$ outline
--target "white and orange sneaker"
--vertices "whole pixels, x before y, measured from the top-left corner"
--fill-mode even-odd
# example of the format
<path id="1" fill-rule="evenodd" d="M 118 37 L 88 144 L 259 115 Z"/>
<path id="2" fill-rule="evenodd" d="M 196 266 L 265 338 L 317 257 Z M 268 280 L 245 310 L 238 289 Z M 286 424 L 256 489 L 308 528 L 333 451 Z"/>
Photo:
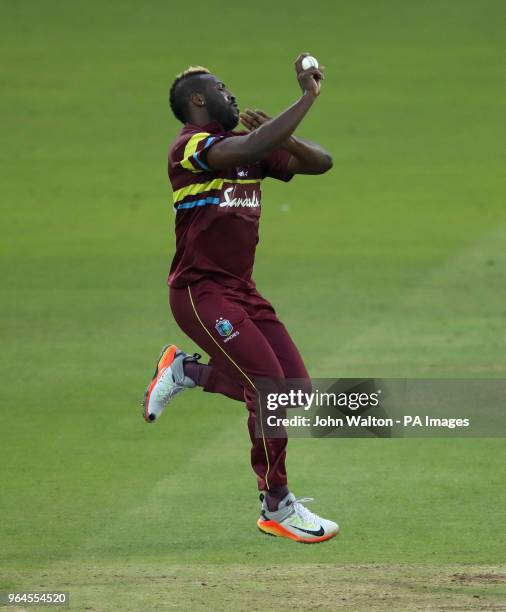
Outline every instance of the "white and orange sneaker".
<path id="1" fill-rule="evenodd" d="M 188 388 L 192 388 L 196 386 L 194 381 L 185 375 L 184 370 L 184 363 L 192 361 L 196 362 L 202 357 L 196 353 L 193 356 L 185 353 L 173 344 L 164 346 L 158 359 L 153 377 L 145 392 L 144 398 L 142 403 L 143 409 L 143 417 L 147 422 L 151 422 L 159 418 L 159 417 L 175 395 Z"/>
<path id="2" fill-rule="evenodd" d="M 279 503 L 277 511 L 269 511 L 264 494 L 259 495 L 262 502 L 261 515 L 257 522 L 258 529 L 269 535 L 288 538 L 303 543 L 316 543 L 328 540 L 339 534 L 339 526 L 334 522 L 322 518 L 308 510 L 301 502 L 313 501 L 313 498 L 303 498 L 297 499 L 291 492 Z"/>

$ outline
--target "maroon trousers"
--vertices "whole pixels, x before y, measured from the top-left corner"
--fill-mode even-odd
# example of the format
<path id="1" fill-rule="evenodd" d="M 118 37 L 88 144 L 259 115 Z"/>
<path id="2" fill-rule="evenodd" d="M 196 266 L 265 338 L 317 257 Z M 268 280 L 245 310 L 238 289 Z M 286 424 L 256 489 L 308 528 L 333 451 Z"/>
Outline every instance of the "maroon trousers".
<path id="1" fill-rule="evenodd" d="M 181 329 L 204 351 L 210 355 L 212 369 L 204 391 L 224 394 L 233 399 L 245 402 L 249 412 L 248 427 L 252 445 L 251 452 L 251 464 L 257 476 L 259 490 L 272 490 L 287 483 L 285 463 L 287 438 L 276 438 L 256 437 L 255 432 L 256 415 L 255 378 L 289 379 L 306 379 L 310 378 L 299 353 L 283 324 L 279 321 L 273 308 L 256 290 L 238 290 L 225 287 L 211 280 L 206 279 L 185 288 L 170 288 L 170 306 L 175 319 Z"/>

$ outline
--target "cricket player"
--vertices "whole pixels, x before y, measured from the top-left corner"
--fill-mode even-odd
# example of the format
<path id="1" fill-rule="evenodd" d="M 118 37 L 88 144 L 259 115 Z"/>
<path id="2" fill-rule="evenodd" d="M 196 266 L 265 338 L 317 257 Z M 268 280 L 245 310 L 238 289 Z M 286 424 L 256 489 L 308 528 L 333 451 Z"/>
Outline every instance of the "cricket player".
<path id="1" fill-rule="evenodd" d="M 302 92 L 296 101 L 276 117 L 270 119 L 262 110 L 240 112 L 234 95 L 223 82 L 203 67 L 191 67 L 176 78 L 170 90 L 170 104 L 175 117 L 184 125 L 169 150 L 168 172 L 172 188 L 175 213 L 176 250 L 168 278 L 170 307 L 178 325 L 211 359 L 207 365 L 199 363 L 200 354 L 189 355 L 174 345 L 166 345 L 160 354 L 152 381 L 148 386 L 143 401 L 143 416 L 148 423 L 156 420 L 175 395 L 187 389 L 201 387 L 205 392 L 219 393 L 245 403 L 249 411 L 248 426 L 252 444 L 251 463 L 257 477 L 261 503 L 261 515 L 256 525 L 265 533 L 307 543 L 327 540 L 339 533 L 338 525 L 309 511 L 302 503 L 312 499 L 297 499 L 288 488 L 285 462 L 287 437 L 273 439 L 255 434 L 256 406 L 255 379 L 310 379 L 297 348 L 269 302 L 258 292 L 252 277 L 261 208 L 261 181 L 268 177 L 288 182 L 295 174 L 323 174 L 333 166 L 330 154 L 320 145 L 297 138 L 293 134 L 320 94 L 324 73 L 323 68 L 302 69 L 302 61 L 308 54 L 300 54 L 295 63 L 296 76 Z M 240 119 L 248 131 L 234 131 Z"/>

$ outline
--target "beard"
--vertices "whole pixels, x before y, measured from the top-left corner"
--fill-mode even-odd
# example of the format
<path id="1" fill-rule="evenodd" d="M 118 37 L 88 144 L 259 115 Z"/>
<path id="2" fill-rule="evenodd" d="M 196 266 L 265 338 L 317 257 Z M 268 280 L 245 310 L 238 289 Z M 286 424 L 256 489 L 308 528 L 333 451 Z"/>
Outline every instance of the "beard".
<path id="1" fill-rule="evenodd" d="M 209 113 L 212 118 L 221 124 L 222 127 L 227 131 L 231 131 L 238 125 L 239 117 L 239 112 L 237 108 L 229 104 L 220 103 L 214 100 L 208 100 L 207 103 Z"/>

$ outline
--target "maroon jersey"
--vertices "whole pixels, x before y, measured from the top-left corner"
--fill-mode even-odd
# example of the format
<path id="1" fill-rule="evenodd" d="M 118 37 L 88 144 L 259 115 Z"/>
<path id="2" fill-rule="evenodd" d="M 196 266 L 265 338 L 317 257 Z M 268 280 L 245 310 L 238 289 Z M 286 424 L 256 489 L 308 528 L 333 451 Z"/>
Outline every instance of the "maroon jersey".
<path id="1" fill-rule="evenodd" d="M 238 136 L 246 132 L 225 132 L 219 123 L 213 122 L 204 126 L 185 125 L 170 148 L 168 170 L 172 187 L 175 213 L 176 251 L 171 267 L 168 280 L 171 287 L 177 288 L 184 287 L 203 278 L 211 278 L 228 287 L 253 287 L 252 272 L 258 236 L 258 230 L 261 207 L 261 180 L 268 176 L 288 182 L 293 176 L 288 172 L 289 153 L 283 150 L 275 151 L 259 163 L 217 171 L 208 168 L 206 157 L 211 147 L 222 139 Z"/>

